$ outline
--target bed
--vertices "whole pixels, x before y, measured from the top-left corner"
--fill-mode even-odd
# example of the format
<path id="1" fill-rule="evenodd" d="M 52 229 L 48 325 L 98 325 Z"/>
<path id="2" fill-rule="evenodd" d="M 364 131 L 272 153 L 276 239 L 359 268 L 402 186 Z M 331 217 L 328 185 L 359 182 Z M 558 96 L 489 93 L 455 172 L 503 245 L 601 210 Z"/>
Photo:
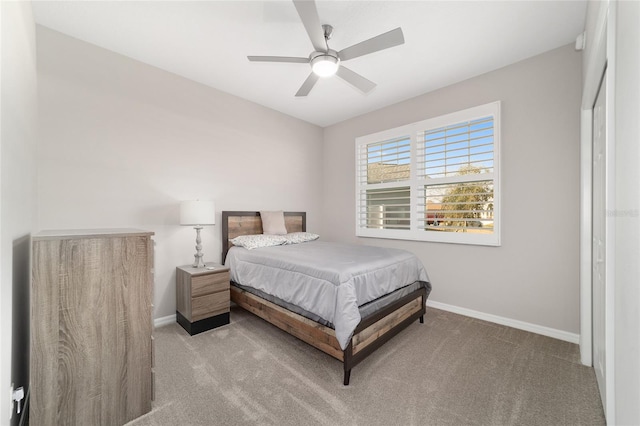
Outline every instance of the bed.
<path id="1" fill-rule="evenodd" d="M 370 266 L 366 274 L 356 271 L 359 267 L 358 254 L 346 269 L 335 260 L 346 247 L 342 245 L 316 241 L 251 250 L 235 247 L 231 241 L 237 237 L 263 234 L 260 212 L 246 211 L 223 211 L 222 216 L 222 261 L 231 268 L 231 300 L 241 307 L 342 362 L 344 371 L 344 385 L 349 385 L 352 368 L 414 321 L 424 322 L 425 304 L 431 288 L 426 272 L 419 261 L 410 253 L 398 250 L 357 246 L 364 257 L 370 249 L 379 262 L 393 263 L 386 266 Z M 335 305 L 344 304 L 349 309 L 322 309 L 322 302 L 306 307 L 303 300 L 296 300 L 305 280 L 311 280 L 313 291 L 324 288 L 329 292 L 344 293 L 336 299 Z M 287 233 L 306 232 L 306 212 L 284 212 Z M 261 284 L 278 280 L 286 281 L 286 286 L 275 283 L 278 287 L 293 287 L 291 296 L 279 293 Z M 367 274 L 380 283 L 381 289 L 371 290 L 360 283 L 360 276 Z M 325 258 L 323 252 L 334 251 L 333 260 L 323 262 L 323 267 L 304 259 Z M 340 277 L 340 285 L 325 285 L 333 276 Z M 296 263 L 286 263 L 292 253 Z M 392 255 L 399 255 L 398 260 L 390 260 Z"/>

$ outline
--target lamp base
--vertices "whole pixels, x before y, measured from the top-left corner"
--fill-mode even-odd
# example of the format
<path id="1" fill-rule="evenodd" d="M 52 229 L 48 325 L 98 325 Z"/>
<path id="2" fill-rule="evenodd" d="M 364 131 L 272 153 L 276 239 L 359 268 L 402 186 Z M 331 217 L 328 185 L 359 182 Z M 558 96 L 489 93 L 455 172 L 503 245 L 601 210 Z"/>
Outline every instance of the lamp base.
<path id="1" fill-rule="evenodd" d="M 196 253 L 194 256 L 195 258 L 194 263 L 191 267 L 197 268 L 201 268 L 205 267 L 205 264 L 202 258 L 204 254 L 201 250 L 202 248 L 200 232 L 203 227 L 201 226 L 195 226 L 194 229 L 196 229 L 197 236 L 196 239 Z"/>
<path id="2" fill-rule="evenodd" d="M 201 255 L 199 257 L 197 253 L 195 256 L 194 264 L 193 262 L 192 267 L 197 268 L 204 268 L 206 265 L 202 259 L 203 254 L 199 254 Z"/>

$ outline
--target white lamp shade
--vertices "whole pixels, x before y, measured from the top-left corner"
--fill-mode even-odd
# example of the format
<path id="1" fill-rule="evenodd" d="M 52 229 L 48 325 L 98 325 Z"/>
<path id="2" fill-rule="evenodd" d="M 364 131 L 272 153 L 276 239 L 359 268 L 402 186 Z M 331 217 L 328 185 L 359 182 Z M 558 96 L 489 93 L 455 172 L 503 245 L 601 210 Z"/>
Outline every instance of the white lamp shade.
<path id="1" fill-rule="evenodd" d="M 182 201 L 180 207 L 180 225 L 190 225 L 194 226 L 203 225 L 215 225 L 215 205 L 213 201 L 205 200 L 193 200 L 189 201 Z"/>

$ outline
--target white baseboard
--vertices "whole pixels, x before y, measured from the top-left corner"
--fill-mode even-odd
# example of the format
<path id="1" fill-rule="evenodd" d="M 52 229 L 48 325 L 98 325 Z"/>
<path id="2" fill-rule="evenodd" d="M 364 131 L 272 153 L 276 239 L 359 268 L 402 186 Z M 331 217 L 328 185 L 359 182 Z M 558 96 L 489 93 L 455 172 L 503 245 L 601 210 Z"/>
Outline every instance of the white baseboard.
<path id="1" fill-rule="evenodd" d="M 427 306 L 482 320 L 542 335 L 554 338 L 572 343 L 579 344 L 580 338 L 579 334 L 572 333 L 521 321 L 485 313 L 438 302 L 427 300 Z"/>
<path id="2" fill-rule="evenodd" d="M 176 322 L 176 316 L 175 314 L 163 317 L 154 319 L 154 328 L 156 328 Z"/>

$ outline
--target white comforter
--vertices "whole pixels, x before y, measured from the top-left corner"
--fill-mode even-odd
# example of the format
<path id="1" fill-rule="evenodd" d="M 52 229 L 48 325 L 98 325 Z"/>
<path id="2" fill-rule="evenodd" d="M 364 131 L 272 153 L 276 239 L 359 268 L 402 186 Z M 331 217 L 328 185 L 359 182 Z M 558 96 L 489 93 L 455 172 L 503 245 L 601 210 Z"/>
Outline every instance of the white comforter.
<path id="1" fill-rule="evenodd" d="M 423 266 L 416 256 L 405 250 L 314 241 L 300 244 L 279 246 L 249 250 L 233 246 L 227 255 L 226 264 L 231 270 L 231 280 L 242 285 L 252 287 L 309 311 L 332 323 L 340 346 L 345 350 L 356 327 L 361 319 L 358 307 L 393 291 L 417 281 L 430 282 Z"/>

